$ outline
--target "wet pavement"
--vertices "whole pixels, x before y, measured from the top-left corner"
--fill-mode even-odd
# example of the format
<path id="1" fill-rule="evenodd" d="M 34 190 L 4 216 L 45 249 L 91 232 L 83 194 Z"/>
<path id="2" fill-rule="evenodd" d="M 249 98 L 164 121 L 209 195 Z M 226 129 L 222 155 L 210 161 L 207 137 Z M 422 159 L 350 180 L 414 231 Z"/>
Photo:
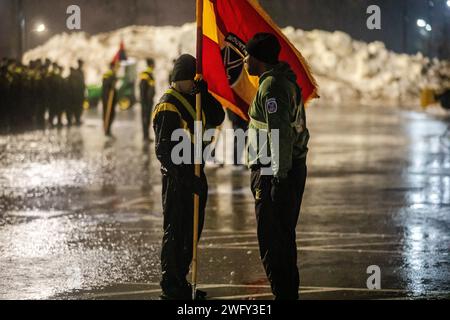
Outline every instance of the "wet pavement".
<path id="1" fill-rule="evenodd" d="M 327 107 L 319 105 L 309 109 L 309 125 L 312 136 L 308 179 L 298 231 L 299 261 L 301 277 L 300 299 L 377 299 L 450 298 L 450 150 L 449 117 L 383 108 L 353 107 Z M 159 257 L 162 219 L 160 197 L 161 188 L 159 166 L 154 156 L 154 147 L 142 144 L 137 112 L 121 113 L 113 128 L 116 138 L 112 140 L 102 137 L 99 117 L 91 110 L 81 128 L 64 128 L 0 136 L 0 299 L 158 299 Z M 271 299 L 270 290 L 259 258 L 252 197 L 249 187 L 249 172 L 225 168 L 207 168 L 210 190 L 205 229 L 200 246 L 199 287 L 207 290 L 212 299 Z M 367 289 L 367 267 L 378 265 L 381 271 L 381 290 Z"/>

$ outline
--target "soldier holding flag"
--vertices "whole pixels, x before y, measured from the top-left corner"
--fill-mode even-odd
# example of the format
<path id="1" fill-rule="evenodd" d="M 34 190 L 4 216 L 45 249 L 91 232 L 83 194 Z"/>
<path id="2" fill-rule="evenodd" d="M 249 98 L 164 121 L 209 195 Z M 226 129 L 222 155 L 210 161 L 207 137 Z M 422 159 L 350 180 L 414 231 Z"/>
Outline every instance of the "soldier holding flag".
<path id="1" fill-rule="evenodd" d="M 103 75 L 102 92 L 103 115 L 104 125 L 104 131 L 106 136 L 111 136 L 111 129 L 115 116 L 115 107 L 117 103 L 117 91 L 115 87 L 117 79 L 116 75 L 118 64 L 118 62 L 114 61 L 110 63 L 110 67 L 108 71 Z"/>
<path id="2" fill-rule="evenodd" d="M 203 126 L 207 128 L 213 128 L 221 125 L 225 118 L 225 114 L 220 103 L 209 93 L 207 83 L 203 80 L 193 81 L 196 74 L 196 58 L 186 54 L 179 57 L 175 62 L 171 78 L 172 82 L 170 89 L 164 94 L 153 113 L 153 125 L 156 139 L 155 143 L 156 155 L 161 164 L 163 210 L 164 220 L 163 224 L 164 230 L 161 257 L 162 276 L 161 285 L 163 299 L 175 299 L 184 300 L 191 299 L 192 289 L 191 284 L 186 280 L 193 257 L 194 213 L 194 194 L 199 195 L 199 214 L 198 237 L 200 237 L 203 226 L 208 190 L 207 180 L 202 165 L 200 177 L 194 175 L 194 146 L 193 142 L 188 163 L 175 164 L 171 154 L 178 142 L 172 141 L 172 134 L 177 130 L 184 129 L 189 138 L 194 136 L 194 123 L 196 119 L 195 106 L 196 94 L 200 92 L 202 97 Z M 198 290 L 195 298 L 204 299 L 207 294 Z"/>
<path id="3" fill-rule="evenodd" d="M 119 50 L 118 50 L 110 64 L 109 70 L 103 75 L 102 94 L 103 113 L 104 125 L 104 131 L 106 136 L 111 136 L 111 130 L 112 124 L 115 118 L 115 107 L 118 101 L 118 93 L 116 88 L 117 78 L 117 73 L 119 69 L 121 61 L 126 61 L 127 57 L 124 43 L 125 42 L 121 41 Z"/>

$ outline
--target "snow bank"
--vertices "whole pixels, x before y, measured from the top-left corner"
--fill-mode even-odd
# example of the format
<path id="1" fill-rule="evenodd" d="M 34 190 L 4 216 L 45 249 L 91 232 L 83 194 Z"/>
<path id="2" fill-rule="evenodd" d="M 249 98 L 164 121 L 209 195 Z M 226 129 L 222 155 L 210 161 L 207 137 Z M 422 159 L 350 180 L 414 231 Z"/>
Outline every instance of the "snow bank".
<path id="1" fill-rule="evenodd" d="M 317 30 L 307 32 L 289 27 L 282 30 L 302 53 L 310 64 L 319 84 L 322 100 L 334 103 L 350 103 L 408 105 L 418 105 L 420 88 L 431 83 L 435 87 L 443 86 L 438 77 L 439 73 L 450 76 L 450 62 L 431 61 L 419 54 L 413 56 L 389 52 L 381 42 L 366 43 L 354 40 L 348 35 L 342 32 L 328 32 Z M 39 58 L 47 57 L 56 61 L 67 69 L 75 65 L 78 58 L 82 58 L 86 62 L 85 71 L 88 84 L 100 83 L 102 73 L 107 69 L 108 64 L 118 49 L 119 43 L 123 38 L 129 56 L 134 57 L 139 61 L 138 70 L 145 69 L 144 59 L 149 56 L 156 59 L 155 73 L 158 93 L 162 92 L 167 87 L 168 76 L 173 60 L 181 53 L 195 53 L 195 24 L 191 23 L 180 27 L 131 26 L 113 32 L 90 36 L 84 33 L 62 34 L 55 36 L 42 46 L 25 53 L 24 62 Z"/>

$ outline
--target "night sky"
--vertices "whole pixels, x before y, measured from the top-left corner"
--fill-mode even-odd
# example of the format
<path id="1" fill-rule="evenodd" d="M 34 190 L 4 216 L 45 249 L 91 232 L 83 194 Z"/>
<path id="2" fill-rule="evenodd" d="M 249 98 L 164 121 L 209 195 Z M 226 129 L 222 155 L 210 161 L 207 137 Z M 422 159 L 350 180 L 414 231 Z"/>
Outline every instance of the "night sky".
<path id="1" fill-rule="evenodd" d="M 415 53 L 419 51 L 429 55 L 450 59 L 450 9 L 446 4 L 447 0 L 337 0 L 260 0 L 262 5 L 280 26 L 292 26 L 306 30 L 321 29 L 330 31 L 341 30 L 350 34 L 353 38 L 365 41 L 382 40 L 389 49 L 399 52 Z M 179 25 L 194 20 L 195 12 L 195 0 L 135 0 L 131 1 L 115 0 L 78 0 L 77 4 L 82 8 L 82 31 L 93 34 L 112 30 L 132 24 L 145 25 Z M 66 9 L 74 1 L 66 0 L 22 0 L 27 26 L 26 48 L 31 48 L 43 43 L 53 35 L 65 31 Z M 19 0 L 0 0 L 0 56 L 17 55 L 19 43 L 18 10 Z M 366 29 L 367 7 L 373 4 L 379 5 L 382 11 L 382 30 L 370 30 Z M 44 22 L 49 30 L 44 36 L 30 31 L 40 22 Z M 422 18 L 432 25 L 433 30 L 429 32 L 420 29 L 416 22 L 418 18 Z M 173 7 L 177 10 L 174 15 Z"/>

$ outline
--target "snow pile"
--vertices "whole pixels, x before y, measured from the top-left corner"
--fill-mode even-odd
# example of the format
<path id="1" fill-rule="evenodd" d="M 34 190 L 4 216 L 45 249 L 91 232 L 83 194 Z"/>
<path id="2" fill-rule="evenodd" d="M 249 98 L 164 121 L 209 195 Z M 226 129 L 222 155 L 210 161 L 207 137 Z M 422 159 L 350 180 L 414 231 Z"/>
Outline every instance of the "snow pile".
<path id="1" fill-rule="evenodd" d="M 48 58 L 64 67 L 66 74 L 70 67 L 77 65 L 77 59 L 83 59 L 85 63 L 85 75 L 87 84 L 93 85 L 101 83 L 102 74 L 107 71 L 109 65 L 119 48 L 119 43 L 123 40 L 129 57 L 135 58 L 138 62 L 138 72 L 145 69 L 145 58 L 150 57 L 154 58 L 156 63 L 155 74 L 158 90 L 161 94 L 167 86 L 169 73 L 172 67 L 172 62 L 181 53 L 187 52 L 191 54 L 195 52 L 195 33 L 193 24 L 188 24 L 181 27 L 151 27 L 133 26 L 118 30 L 113 32 L 90 36 L 82 32 L 69 34 L 65 33 L 54 36 L 45 44 L 26 53 L 24 57 L 24 63 L 34 59 Z"/>
<path id="2" fill-rule="evenodd" d="M 421 88 L 431 85 L 436 88 L 444 85 L 441 81 L 439 75 L 450 74 L 450 63 L 436 60 L 431 61 L 419 53 L 413 56 L 405 54 L 398 54 L 387 50 L 383 42 L 366 43 L 353 40 L 348 34 L 337 31 L 332 33 L 319 30 L 307 32 L 289 27 L 283 31 L 302 53 L 311 66 L 320 86 L 320 93 L 322 97 L 335 102 L 355 101 L 367 104 L 417 104 Z"/>
<path id="3" fill-rule="evenodd" d="M 396 104 L 418 105 L 420 88 L 430 83 L 437 87 L 442 86 L 437 73 L 450 73 L 450 66 L 448 62 L 431 61 L 420 54 L 414 56 L 393 53 L 387 50 L 382 42 L 366 43 L 354 40 L 347 34 L 340 32 L 328 32 L 317 30 L 307 32 L 289 27 L 282 30 L 286 35 L 302 53 L 311 66 L 320 86 L 320 94 L 323 100 L 335 103 Z M 106 71 L 109 62 L 117 51 L 120 41 L 124 40 L 128 55 L 139 60 L 138 71 L 145 68 L 144 58 L 153 57 L 156 61 L 155 76 L 159 95 L 167 87 L 168 75 L 174 59 L 181 53 L 195 53 L 195 24 L 191 23 L 180 27 L 131 26 L 113 32 L 90 36 L 84 33 L 64 34 L 56 35 L 45 44 L 30 51 L 24 57 L 25 62 L 35 59 L 47 57 L 65 67 L 67 73 L 68 67 L 76 65 L 77 58 L 82 58 L 86 63 L 86 78 L 88 84 L 100 84 L 102 73 Z"/>

